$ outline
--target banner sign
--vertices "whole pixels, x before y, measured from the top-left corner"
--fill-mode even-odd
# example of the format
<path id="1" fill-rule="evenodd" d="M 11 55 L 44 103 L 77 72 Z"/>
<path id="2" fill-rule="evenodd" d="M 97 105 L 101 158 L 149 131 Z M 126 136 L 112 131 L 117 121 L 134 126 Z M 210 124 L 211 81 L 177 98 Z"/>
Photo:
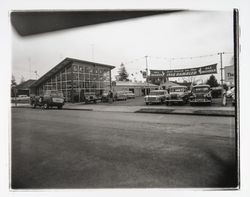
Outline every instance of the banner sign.
<path id="1" fill-rule="evenodd" d="M 192 76 L 201 75 L 212 74 L 217 73 L 217 64 L 211 64 L 213 65 L 202 66 L 204 67 L 188 68 L 183 69 L 167 70 L 150 70 L 150 76 L 155 77 L 177 77 Z"/>

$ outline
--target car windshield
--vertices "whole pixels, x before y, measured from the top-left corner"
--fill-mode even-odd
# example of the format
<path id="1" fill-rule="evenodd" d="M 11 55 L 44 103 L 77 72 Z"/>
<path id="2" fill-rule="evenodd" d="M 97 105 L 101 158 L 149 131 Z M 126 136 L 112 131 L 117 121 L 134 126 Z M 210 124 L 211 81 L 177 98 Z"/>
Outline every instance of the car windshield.
<path id="1" fill-rule="evenodd" d="M 63 93 L 62 92 L 54 91 L 48 91 L 44 94 L 47 94 L 52 96 L 56 96 L 63 97 Z"/>
<path id="2" fill-rule="evenodd" d="M 171 87 L 170 92 L 184 92 L 184 88 L 172 88 Z"/>
<path id="3" fill-rule="evenodd" d="M 209 87 L 195 87 L 194 89 L 193 87 L 193 92 L 208 92 L 209 91 Z"/>
<path id="4" fill-rule="evenodd" d="M 156 92 L 150 92 L 149 96 L 150 95 L 164 95 L 164 92 L 162 91 L 158 91 Z"/>

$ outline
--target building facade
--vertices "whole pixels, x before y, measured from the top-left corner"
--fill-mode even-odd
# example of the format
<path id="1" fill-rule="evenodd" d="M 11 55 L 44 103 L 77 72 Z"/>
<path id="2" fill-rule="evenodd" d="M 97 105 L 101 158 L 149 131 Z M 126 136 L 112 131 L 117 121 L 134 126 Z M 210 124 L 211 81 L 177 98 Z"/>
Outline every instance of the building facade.
<path id="1" fill-rule="evenodd" d="M 136 96 L 144 96 L 148 94 L 149 94 L 149 92 L 153 90 L 157 90 L 158 88 L 158 86 L 153 84 L 147 83 L 134 82 L 124 81 L 117 81 L 113 87 L 113 90 L 114 92 L 119 91 L 132 91 L 135 95 Z"/>
<path id="2" fill-rule="evenodd" d="M 57 90 L 62 92 L 67 102 L 77 102 L 81 101 L 82 96 L 86 93 L 91 93 L 97 96 L 101 96 L 103 92 L 111 89 L 111 70 L 116 67 L 113 66 L 92 62 L 70 58 L 66 58 L 61 62 L 49 71 L 34 83 L 31 88 L 31 92 L 34 94 L 39 95 L 43 94 L 46 90 Z"/>

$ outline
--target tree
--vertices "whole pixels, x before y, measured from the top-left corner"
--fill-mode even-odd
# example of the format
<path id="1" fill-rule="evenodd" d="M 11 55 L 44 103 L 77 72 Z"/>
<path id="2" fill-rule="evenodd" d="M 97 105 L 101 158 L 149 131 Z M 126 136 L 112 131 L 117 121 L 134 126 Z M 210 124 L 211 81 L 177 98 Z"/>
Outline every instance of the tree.
<path id="1" fill-rule="evenodd" d="M 16 82 L 15 77 L 16 76 L 12 75 L 11 84 L 12 87 L 16 85 Z"/>
<path id="2" fill-rule="evenodd" d="M 24 81 L 25 83 L 25 79 L 22 75 L 21 78 L 20 84 L 22 84 Z"/>
<path id="3" fill-rule="evenodd" d="M 12 74 L 11 85 L 11 97 L 14 97 L 15 95 L 15 89 L 17 84 L 15 78 L 14 74 L 13 76 Z"/>
<path id="4" fill-rule="evenodd" d="M 214 75 L 211 75 L 209 79 L 207 80 L 206 84 L 209 85 L 211 86 L 209 87 L 218 87 L 219 86 L 219 82 L 218 84 L 217 80 Z"/>
<path id="5" fill-rule="evenodd" d="M 120 65 L 120 67 L 118 73 L 118 80 L 121 81 L 129 81 L 128 77 L 129 75 L 127 72 L 125 67 L 123 63 Z"/>

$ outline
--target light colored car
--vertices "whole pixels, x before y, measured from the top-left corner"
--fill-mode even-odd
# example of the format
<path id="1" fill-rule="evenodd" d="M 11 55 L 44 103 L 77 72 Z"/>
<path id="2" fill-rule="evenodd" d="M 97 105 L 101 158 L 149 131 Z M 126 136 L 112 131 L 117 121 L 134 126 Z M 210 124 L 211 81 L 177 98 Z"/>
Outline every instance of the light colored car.
<path id="1" fill-rule="evenodd" d="M 159 104 L 163 104 L 165 102 L 167 95 L 168 97 L 168 92 L 165 90 L 154 90 L 150 92 L 149 95 L 148 95 L 144 97 L 144 101 L 146 105 L 154 103 Z"/>
<path id="2" fill-rule="evenodd" d="M 189 94 L 186 86 L 172 86 L 169 90 L 169 94 L 166 98 L 166 102 L 165 100 L 166 105 L 171 105 L 172 103 L 185 104 L 186 104 L 189 98 Z"/>
<path id="3" fill-rule="evenodd" d="M 114 100 L 118 101 L 121 100 L 127 100 L 127 96 L 125 92 L 121 91 L 118 91 L 114 93 Z"/>
<path id="4" fill-rule="evenodd" d="M 234 87 L 232 88 L 226 92 L 226 96 L 227 98 L 231 98 L 234 93 L 235 89 Z"/>
<path id="5" fill-rule="evenodd" d="M 18 95 L 16 99 L 18 101 L 25 101 L 30 99 L 30 97 L 26 95 Z"/>
<path id="6" fill-rule="evenodd" d="M 191 105 L 196 104 L 202 104 L 202 103 L 211 105 L 212 99 L 211 93 L 211 89 L 209 85 L 197 85 L 192 88 L 191 95 L 189 101 Z"/>
<path id="7" fill-rule="evenodd" d="M 124 91 L 125 96 L 126 94 L 127 99 L 134 99 L 135 98 L 135 94 L 131 91 Z"/>

